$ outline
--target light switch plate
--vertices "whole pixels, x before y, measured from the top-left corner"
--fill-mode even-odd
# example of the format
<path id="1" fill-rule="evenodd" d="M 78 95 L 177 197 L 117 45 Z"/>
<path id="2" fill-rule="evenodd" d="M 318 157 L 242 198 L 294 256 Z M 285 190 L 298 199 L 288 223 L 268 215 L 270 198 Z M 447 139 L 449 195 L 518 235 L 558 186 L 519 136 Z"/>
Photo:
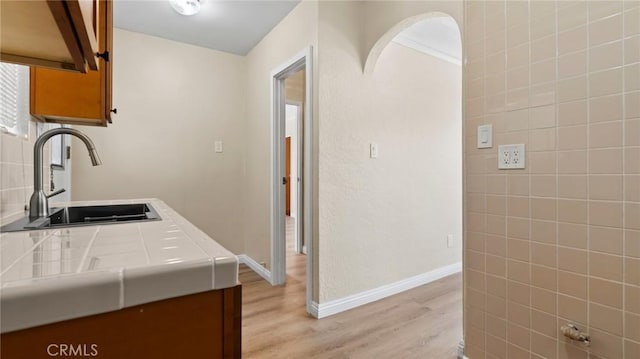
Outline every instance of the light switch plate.
<path id="1" fill-rule="evenodd" d="M 509 145 L 502 145 L 498 146 L 498 169 L 525 169 L 525 144 L 511 144 Z"/>
<path id="2" fill-rule="evenodd" d="M 218 140 L 214 142 L 214 146 L 216 154 L 217 153 L 222 153 L 223 151 L 223 142 Z"/>
<path id="3" fill-rule="evenodd" d="M 370 146 L 370 158 L 375 159 L 377 158 L 378 154 L 378 145 L 375 143 L 371 143 Z"/>
<path id="4" fill-rule="evenodd" d="M 492 148 L 492 126 L 493 125 L 490 124 L 478 126 L 477 131 L 477 148 L 481 149 L 484 148 Z"/>

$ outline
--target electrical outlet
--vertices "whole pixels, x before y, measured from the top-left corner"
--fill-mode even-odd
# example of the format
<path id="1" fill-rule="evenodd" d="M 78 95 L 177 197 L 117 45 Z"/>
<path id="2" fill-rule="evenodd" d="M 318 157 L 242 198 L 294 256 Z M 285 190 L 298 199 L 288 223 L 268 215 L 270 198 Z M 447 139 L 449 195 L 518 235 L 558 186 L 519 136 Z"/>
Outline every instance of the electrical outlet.
<path id="1" fill-rule="evenodd" d="M 510 145 L 502 145 L 498 146 L 498 169 L 525 169 L 525 144 L 512 144 Z"/>

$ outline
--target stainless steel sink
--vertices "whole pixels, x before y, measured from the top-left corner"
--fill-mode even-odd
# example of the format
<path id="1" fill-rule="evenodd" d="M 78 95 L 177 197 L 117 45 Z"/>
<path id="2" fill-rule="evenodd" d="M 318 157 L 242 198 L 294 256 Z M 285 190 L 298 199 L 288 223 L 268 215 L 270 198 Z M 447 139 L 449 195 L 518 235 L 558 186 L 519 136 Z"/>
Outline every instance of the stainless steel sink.
<path id="1" fill-rule="evenodd" d="M 32 230 L 71 227 L 78 226 L 99 225 L 146 221 L 160 220 L 161 218 L 152 206 L 148 203 L 140 203 L 136 204 L 101 205 L 89 206 L 76 206 L 57 208 L 52 208 L 49 216 L 30 221 L 28 216 L 4 226 L 0 228 L 0 232 L 8 232 Z"/>

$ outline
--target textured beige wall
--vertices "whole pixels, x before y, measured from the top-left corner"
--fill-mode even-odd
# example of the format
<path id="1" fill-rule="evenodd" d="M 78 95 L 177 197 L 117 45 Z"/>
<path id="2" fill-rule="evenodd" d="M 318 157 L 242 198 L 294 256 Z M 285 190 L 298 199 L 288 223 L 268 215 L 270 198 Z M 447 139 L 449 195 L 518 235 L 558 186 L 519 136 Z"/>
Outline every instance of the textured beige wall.
<path id="1" fill-rule="evenodd" d="M 319 40 L 319 86 L 320 120 L 319 199 L 320 303 L 326 302 L 375 288 L 460 261 L 462 250 L 462 163 L 461 68 L 457 66 L 393 43 L 388 45 L 382 53 L 372 74 L 364 75 L 359 51 L 366 35 L 361 20 L 368 6 L 379 6 L 373 2 L 321 2 L 320 7 Z M 369 144 L 375 141 L 379 147 L 379 158 L 369 159 Z M 453 234 L 456 242 L 454 248 L 446 248 L 446 234 Z M 420 7 L 420 15 L 428 7 Z"/>
<path id="2" fill-rule="evenodd" d="M 243 193 L 245 208 L 245 220 L 247 224 L 243 226 L 246 250 L 246 254 L 258 262 L 265 262 L 268 269 L 271 269 L 271 224 L 270 220 L 272 207 L 270 200 L 272 158 L 271 153 L 271 78 L 273 70 L 310 46 L 317 52 L 317 2 L 301 2 L 255 47 L 247 54 L 246 101 L 247 105 L 246 120 L 246 154 L 244 170 Z"/>
<path id="3" fill-rule="evenodd" d="M 466 352 L 469 358 L 588 358 L 640 358 L 640 10 L 638 1 L 534 1 L 528 2 L 492 1 L 488 2 L 466 2 L 465 124 L 467 137 L 465 159 L 466 181 L 465 322 Z M 506 171 L 497 169 L 497 144 L 526 143 L 527 169 Z M 559 334 L 559 327 L 570 321 L 591 335 L 592 343 L 590 349 L 572 343 Z M 494 124 L 494 148 L 479 150 L 475 148 L 477 124 Z"/>
<path id="4" fill-rule="evenodd" d="M 246 138 L 244 127 L 245 58 L 239 56 L 118 29 L 114 29 L 113 105 L 119 110 L 109 128 L 82 127 L 81 130 L 92 138 L 102 159 L 103 166 L 92 167 L 88 161 L 74 160 L 72 200 L 156 197 L 161 199 L 209 235 L 234 253 L 243 253 L 242 225 L 243 221 L 241 181 Z M 73 157 L 84 159 L 87 151 L 74 139 Z M 224 153 L 214 153 L 214 140 L 224 140 Z"/>

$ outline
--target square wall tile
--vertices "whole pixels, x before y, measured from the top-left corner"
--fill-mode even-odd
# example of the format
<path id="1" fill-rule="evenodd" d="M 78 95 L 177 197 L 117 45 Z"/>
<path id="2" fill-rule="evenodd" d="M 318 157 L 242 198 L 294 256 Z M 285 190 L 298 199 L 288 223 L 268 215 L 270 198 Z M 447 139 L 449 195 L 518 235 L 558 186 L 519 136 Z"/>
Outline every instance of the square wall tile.
<path id="1" fill-rule="evenodd" d="M 587 249 L 587 225 L 568 223 L 558 223 L 558 244 L 569 247 L 583 249 Z"/>
<path id="2" fill-rule="evenodd" d="M 589 305 L 589 320 L 591 328 L 596 328 L 622 337 L 623 331 L 623 311 L 593 303 Z"/>
<path id="3" fill-rule="evenodd" d="M 532 196 L 541 197 L 557 197 L 557 176 L 541 175 L 532 175 L 531 178 L 531 192 Z M 528 204 L 528 197 L 527 202 Z"/>
<path id="4" fill-rule="evenodd" d="M 588 126 L 573 126 L 569 127 L 561 127 L 557 129 L 558 133 L 558 150 L 574 150 L 583 149 L 587 148 L 588 142 L 588 138 L 587 134 Z"/>
<path id="5" fill-rule="evenodd" d="M 558 9 L 557 10 L 558 31 L 565 30 L 588 24 L 588 10 L 587 3 L 582 1 L 564 1 L 562 2 L 557 2 Z"/>
<path id="6" fill-rule="evenodd" d="M 588 190 L 588 177 L 583 175 L 562 175 L 557 177 L 558 185 L 558 197 L 568 199 L 586 199 Z"/>
<path id="7" fill-rule="evenodd" d="M 561 271 L 558 271 L 558 292 L 567 295 L 574 297 L 583 299 L 587 300 L 587 277 L 579 274 Z"/>
<path id="8" fill-rule="evenodd" d="M 589 177 L 589 197 L 593 200 L 600 200 L 621 201 L 623 198 L 623 176 L 619 175 L 593 175 Z"/>
<path id="9" fill-rule="evenodd" d="M 586 124 L 588 119 L 587 104 L 586 100 L 580 100 L 578 101 L 562 103 L 558 105 L 558 126 L 568 126 L 575 125 Z M 620 101 L 620 106 L 622 105 L 622 101 Z"/>
<path id="10" fill-rule="evenodd" d="M 566 54 L 583 50 L 587 48 L 587 36 L 588 32 L 586 26 L 579 26 L 565 31 L 561 31 L 558 35 L 558 40 L 557 46 L 559 56 Z"/>
<path id="11" fill-rule="evenodd" d="M 621 336 L 611 334 L 604 331 L 599 330 L 595 329 L 591 329 L 590 335 L 594 338 L 591 342 L 590 348 L 592 353 L 600 356 L 606 358 L 622 358 L 622 350 L 623 344 Z"/>
<path id="12" fill-rule="evenodd" d="M 596 148 L 619 147 L 623 145 L 623 121 L 616 121 L 614 122 L 610 122 L 593 124 L 589 126 L 589 144 L 590 148 Z"/>
<path id="13" fill-rule="evenodd" d="M 615 308 L 622 309 L 623 295 L 622 284 L 606 280 L 595 278 L 589 278 L 589 300 L 596 303 L 601 304 Z"/>
<path id="14" fill-rule="evenodd" d="M 558 298 L 558 315 L 571 321 L 574 321 L 580 323 L 587 323 L 587 301 L 573 297 L 567 296 L 559 293 Z"/>
<path id="15" fill-rule="evenodd" d="M 623 64 L 623 44 L 622 40 L 621 40 L 589 48 L 589 71 L 591 72 L 604 70 L 620 66 Z"/>
<path id="16" fill-rule="evenodd" d="M 623 279 L 623 257 L 614 255 L 595 252 L 589 252 L 589 275 L 592 276 L 621 282 Z"/>
<path id="17" fill-rule="evenodd" d="M 621 13 L 616 14 L 616 15 L 594 21 L 589 24 L 589 45 L 593 47 L 605 43 L 610 42 L 623 37 L 623 17 Z"/>
<path id="18" fill-rule="evenodd" d="M 592 124 L 601 122 L 614 121 L 623 119 L 623 96 L 619 94 L 614 95 L 592 98 L 589 101 L 589 122 Z"/>
<path id="19" fill-rule="evenodd" d="M 623 150 L 614 148 L 612 149 L 605 149 L 589 150 L 589 172 L 592 174 L 622 174 L 623 168 Z"/>
<path id="20" fill-rule="evenodd" d="M 576 249 L 563 247 L 558 247 L 558 269 L 575 273 L 582 274 L 587 274 L 587 259 L 588 261 L 587 251 L 583 250 Z"/>
<path id="21" fill-rule="evenodd" d="M 531 242 L 531 261 L 532 263 L 554 268 L 557 267 L 557 253 L 558 247 L 552 244 L 541 243 L 535 242 Z"/>
<path id="22" fill-rule="evenodd" d="M 621 227 L 623 223 L 623 205 L 619 202 L 612 202 L 590 201 L 589 204 L 589 224 L 598 226 L 615 227 Z"/>
<path id="23" fill-rule="evenodd" d="M 623 251 L 623 230 L 619 228 L 589 226 L 589 250 L 594 251 L 612 254 L 622 255 Z"/>

